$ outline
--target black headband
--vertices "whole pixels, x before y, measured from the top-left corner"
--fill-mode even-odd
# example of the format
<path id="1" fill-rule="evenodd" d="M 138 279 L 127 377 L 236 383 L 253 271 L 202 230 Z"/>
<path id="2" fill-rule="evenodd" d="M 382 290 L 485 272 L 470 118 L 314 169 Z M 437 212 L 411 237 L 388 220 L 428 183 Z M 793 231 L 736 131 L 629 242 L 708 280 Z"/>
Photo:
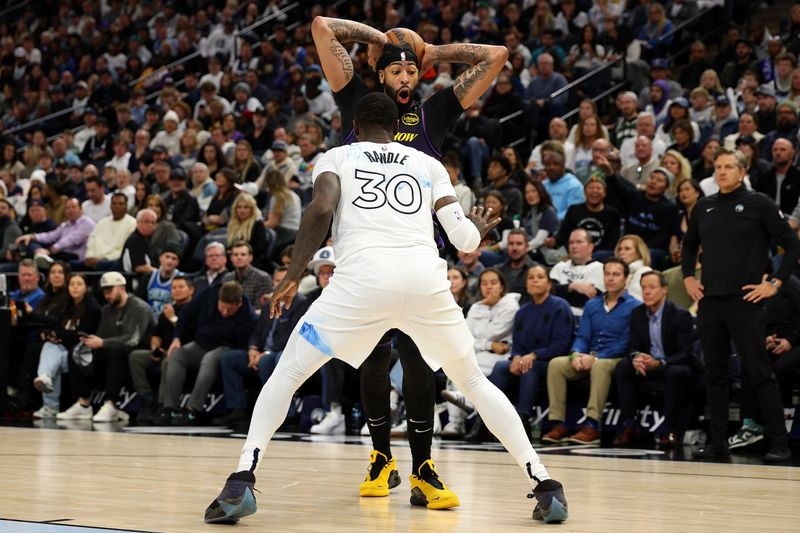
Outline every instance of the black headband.
<path id="1" fill-rule="evenodd" d="M 412 49 L 406 45 L 400 46 L 390 43 L 385 44 L 381 55 L 377 63 L 377 70 L 379 71 L 384 69 L 393 63 L 401 61 L 408 61 L 413 62 L 418 68 L 419 66 L 418 58 Z"/>

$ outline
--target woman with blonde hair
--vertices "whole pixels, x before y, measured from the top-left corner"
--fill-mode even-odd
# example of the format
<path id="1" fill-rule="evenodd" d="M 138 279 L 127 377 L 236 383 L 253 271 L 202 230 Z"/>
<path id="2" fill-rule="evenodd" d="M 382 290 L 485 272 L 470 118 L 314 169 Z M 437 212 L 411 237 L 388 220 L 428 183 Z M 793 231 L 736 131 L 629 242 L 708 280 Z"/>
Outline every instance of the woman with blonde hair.
<path id="1" fill-rule="evenodd" d="M 793 101 L 796 105 L 800 105 L 800 68 L 796 68 L 796 69 L 792 71 L 791 76 L 790 87 L 787 99 Z"/>
<path id="2" fill-rule="evenodd" d="M 549 2 L 545 0 L 539 0 L 536 5 L 535 15 L 531 20 L 529 26 L 529 36 L 534 39 L 540 39 L 543 31 L 549 29 L 553 29 L 555 24 L 555 18 L 553 14 L 552 8 Z"/>
<path id="3" fill-rule="evenodd" d="M 260 268 L 266 263 L 266 251 L 267 245 L 265 228 L 260 220 L 260 215 L 255 198 L 250 194 L 242 192 L 235 199 L 232 206 L 232 214 L 227 226 L 227 247 L 231 248 L 235 243 L 246 242 L 250 244 L 253 250 L 253 263 Z"/>
<path id="4" fill-rule="evenodd" d="M 622 259 L 628 264 L 630 272 L 626 285 L 626 289 L 630 295 L 642 301 L 642 293 L 640 281 L 643 274 L 652 270 L 651 266 L 651 259 L 648 247 L 642 238 L 637 235 L 632 234 L 628 234 L 621 237 L 616 245 L 614 255 Z"/>
<path id="5" fill-rule="evenodd" d="M 240 140 L 236 145 L 234 155 L 233 167 L 239 177 L 239 182 L 244 183 L 256 181 L 261 172 L 261 168 L 259 163 L 255 159 L 251 144 L 245 140 Z"/>
<path id="6" fill-rule="evenodd" d="M 670 197 L 674 198 L 679 187 L 682 182 L 692 178 L 692 165 L 679 151 L 670 149 L 662 157 L 660 164 L 673 174 L 674 179 L 668 191 Z"/>
<path id="7" fill-rule="evenodd" d="M 288 186 L 282 173 L 275 169 L 267 171 L 264 175 L 262 187 L 267 190 L 270 196 L 269 203 L 264 212 L 266 217 L 265 226 L 276 231 L 276 249 L 280 249 L 292 243 L 299 228 L 302 211 L 300 197 L 292 190 Z"/>
<path id="8" fill-rule="evenodd" d="M 672 30 L 672 23 L 666 16 L 666 12 L 663 6 L 657 2 L 651 2 L 648 21 L 641 29 L 637 38 L 642 42 L 643 51 L 646 59 L 658 57 L 664 57 L 666 52 L 672 44 L 672 37 L 670 34 Z"/>
<path id="9" fill-rule="evenodd" d="M 578 120 L 579 122 L 590 116 L 599 116 L 597 105 L 591 98 L 585 98 L 579 103 L 578 110 Z M 576 122 L 570 129 L 567 139 L 568 142 L 574 144 L 576 135 L 580 125 Z M 608 130 L 605 125 L 601 125 L 601 128 L 606 138 L 610 138 Z M 568 164 L 566 168 L 571 168 Z"/>
<path id="10" fill-rule="evenodd" d="M 716 71 L 712 69 L 707 69 L 702 74 L 700 80 L 700 87 L 704 88 L 708 91 L 712 98 L 726 94 L 722 86 L 718 75 Z"/>
<path id="11" fill-rule="evenodd" d="M 579 121 L 578 128 L 575 139 L 575 149 L 573 162 L 568 161 L 567 166 L 572 169 L 581 182 L 584 183 L 588 180 L 592 161 L 592 146 L 597 139 L 604 139 L 608 140 L 608 136 L 604 131 L 600 120 L 597 115 L 591 115 Z"/>
<path id="12" fill-rule="evenodd" d="M 171 158 L 172 163 L 179 166 L 188 172 L 190 168 L 194 165 L 197 160 L 197 152 L 198 144 L 196 132 L 191 129 L 187 129 L 180 138 L 180 143 L 179 152 Z"/>

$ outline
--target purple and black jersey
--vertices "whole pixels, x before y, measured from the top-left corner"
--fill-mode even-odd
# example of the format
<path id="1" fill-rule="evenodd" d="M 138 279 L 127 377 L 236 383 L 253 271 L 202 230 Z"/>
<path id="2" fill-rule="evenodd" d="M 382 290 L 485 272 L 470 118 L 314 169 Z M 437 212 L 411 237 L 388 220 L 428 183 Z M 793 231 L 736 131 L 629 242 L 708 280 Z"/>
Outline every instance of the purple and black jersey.
<path id="1" fill-rule="evenodd" d="M 415 103 L 399 117 L 399 130 L 393 140 L 421 151 L 426 154 L 437 159 L 442 158 L 441 147 L 448 132 L 464 111 L 450 86 L 436 93 L 423 104 Z M 342 144 L 350 144 L 356 140 L 352 126 L 354 111 L 357 102 L 370 91 L 361 77 L 355 74 L 348 84 L 340 91 L 333 95 L 342 117 L 343 130 L 348 132 Z"/>

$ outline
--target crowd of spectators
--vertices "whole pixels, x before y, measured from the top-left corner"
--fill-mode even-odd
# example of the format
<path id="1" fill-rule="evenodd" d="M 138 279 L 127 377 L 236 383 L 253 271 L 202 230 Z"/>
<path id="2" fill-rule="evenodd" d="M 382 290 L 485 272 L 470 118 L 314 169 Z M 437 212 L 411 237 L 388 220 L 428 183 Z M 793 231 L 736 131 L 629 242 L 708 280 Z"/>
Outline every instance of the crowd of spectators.
<path id="1" fill-rule="evenodd" d="M 587 423 L 572 439 L 595 443 L 612 378 L 618 381 L 627 431 L 619 443 L 632 442 L 635 379 L 658 374 L 685 384 L 683 370 L 658 371 L 662 362 L 700 374 L 686 345 L 627 335 L 639 311 L 670 321 L 686 307 L 695 312 L 680 279 L 681 239 L 698 198 L 715 193 L 713 154 L 721 146 L 740 150 L 748 162 L 748 186 L 773 198 L 796 229 L 800 220 L 800 175 L 795 167 L 800 97 L 800 8 L 792 7 L 785 29 L 731 25 L 717 42 L 696 41 L 692 28 L 672 32 L 673 26 L 711 8 L 710 2 L 587 0 L 500 2 L 373 1 L 286 9 L 290 2 L 112 1 L 36 3 L 52 10 L 22 10 L 16 24 L 0 26 L 0 272 L 19 273 L 13 298 L 21 314 L 15 342 L 25 356 L 11 362 L 11 391 L 22 399 L 31 386 L 44 393 L 40 418 L 57 414 L 64 373 L 70 373 L 70 407 L 59 416 L 107 421 L 127 418 L 116 399 L 128 376 L 144 401 L 141 422 L 195 424 L 218 375 L 225 385 L 226 424 L 246 422 L 247 401 L 241 384 L 265 382 L 300 312 L 272 322 L 262 310 L 288 261 L 317 160 L 347 133 L 320 67 L 309 29 L 314 15 L 346 16 L 378 28 L 409 27 L 433 44 L 468 42 L 506 45 L 510 59 L 484 98 L 467 110 L 445 141 L 444 163 L 465 212 L 478 203 L 499 212 L 502 222 L 472 254 L 444 245 L 454 295 L 471 325 L 482 370 L 502 389 L 519 377 L 518 410 L 525 419 L 546 390 L 553 422 L 564 422 L 565 382 L 590 375 Z M 788 400 L 797 370 L 792 344 L 800 315 L 773 337 Z M 422 100 L 452 84 L 465 65 L 438 64 L 422 74 L 417 93 Z M 667 387 L 668 421 L 674 434 L 686 430 L 686 406 L 674 407 L 683 391 Z M 328 404 L 340 410 L 342 371 L 323 368 Z M 363 46 L 348 47 L 356 69 L 371 87 L 379 86 Z M 618 58 L 626 65 L 551 97 L 574 79 Z M 331 276 L 313 268 L 303 287 L 309 303 Z M 96 381 L 106 393 L 106 403 L 96 415 L 89 407 L 90 386 Z M 189 367 L 200 369 L 187 406 L 178 403 Z M 463 406 L 450 411 L 449 436 L 465 434 Z M 594 98 L 615 81 L 628 85 L 610 99 Z M 551 443 L 569 438 L 567 428 L 556 423 Z M 560 117 L 575 107 L 572 125 Z M 160 388 L 151 379 L 155 368 L 161 371 Z M 37 269 L 47 277 L 41 290 Z M 344 418 L 332 425 L 343 432 Z"/>

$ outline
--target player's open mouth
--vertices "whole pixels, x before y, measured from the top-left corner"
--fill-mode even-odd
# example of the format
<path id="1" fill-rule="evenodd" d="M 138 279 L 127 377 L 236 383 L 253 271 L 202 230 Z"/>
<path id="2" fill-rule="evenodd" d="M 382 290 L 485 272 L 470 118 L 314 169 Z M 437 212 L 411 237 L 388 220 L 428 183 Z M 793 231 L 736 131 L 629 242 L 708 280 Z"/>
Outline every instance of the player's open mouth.
<path id="1" fill-rule="evenodd" d="M 407 88 L 401 88 L 397 94 L 398 101 L 403 104 L 407 104 L 411 98 L 411 90 Z"/>

